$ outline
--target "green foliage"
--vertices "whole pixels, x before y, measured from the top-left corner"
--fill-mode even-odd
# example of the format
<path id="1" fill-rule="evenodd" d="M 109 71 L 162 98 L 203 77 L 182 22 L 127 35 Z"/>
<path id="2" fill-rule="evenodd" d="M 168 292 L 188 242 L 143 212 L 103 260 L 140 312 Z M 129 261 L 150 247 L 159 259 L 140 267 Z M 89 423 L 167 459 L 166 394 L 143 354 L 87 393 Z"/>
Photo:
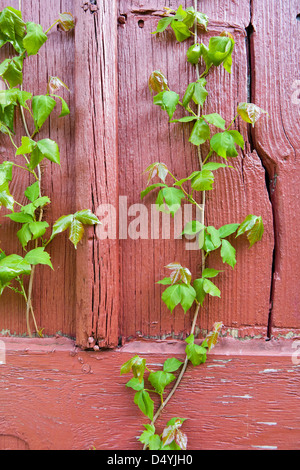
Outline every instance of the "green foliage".
<path id="1" fill-rule="evenodd" d="M 199 312 L 207 296 L 221 298 L 217 277 L 223 272 L 206 265 L 208 256 L 217 249 L 223 262 L 234 269 L 237 261 L 235 239 L 246 233 L 250 246 L 262 239 L 264 230 L 262 217 L 253 215 L 247 216 L 242 223 L 229 223 L 217 228 L 209 224 L 205 225 L 205 192 L 213 190 L 216 179 L 215 170 L 234 170 L 234 166 L 210 160 L 213 156 L 225 160 L 237 157 L 245 145 L 244 139 L 238 130 L 232 128 L 238 116 L 254 126 L 260 116 L 266 112 L 252 103 L 239 103 L 234 119 L 227 125 L 225 119 L 217 112 L 202 114 L 202 108 L 208 100 L 207 77 L 212 67 L 223 67 L 227 73 L 231 73 L 235 42 L 233 36 L 228 32 L 209 38 L 208 44 L 199 43 L 196 32 L 199 25 L 207 30 L 208 17 L 191 7 L 184 10 L 181 4 L 176 11 L 165 7 L 165 16 L 159 20 L 155 34 L 163 33 L 168 27 L 172 29 L 178 42 L 182 42 L 194 35 L 194 43 L 188 45 L 186 56 L 187 62 L 196 68 L 197 79 L 186 86 L 183 96 L 170 89 L 167 77 L 158 70 L 153 71 L 148 82 L 150 91 L 154 94 L 153 103 L 167 113 L 169 123 L 178 123 L 187 127 L 189 131 L 189 143 L 197 147 L 204 144 L 208 151 L 204 159 L 202 149 L 197 152 L 201 169 L 181 178 L 175 177 L 164 163 L 157 162 L 150 164 L 144 172 L 147 176 L 147 186 L 141 193 L 142 199 L 158 191 L 155 203 L 158 210 L 175 214 L 184 201 L 197 207 L 201 214 L 201 220 L 191 220 L 187 222 L 181 236 L 196 236 L 201 252 L 201 275 L 192 281 L 192 274 L 189 269 L 176 262 L 168 264 L 169 275 L 156 283 L 163 286 L 162 300 L 171 313 L 179 305 L 185 313 L 194 307 L 194 318 L 190 335 L 186 338 L 185 357 L 184 362 L 176 358 L 168 358 L 163 365 L 163 370 L 152 371 L 147 368 L 145 360 L 136 356 L 122 366 L 121 374 L 133 371 L 134 377 L 125 385 L 136 392 L 134 400 L 138 407 L 151 421 L 139 438 L 144 447 L 153 450 L 185 450 L 187 446 L 187 436 L 180 430 L 185 419 L 177 418 L 170 420 L 161 435 L 157 434 L 154 424 L 181 381 L 189 363 L 195 367 L 206 362 L 208 354 L 217 342 L 223 327 L 222 322 L 216 322 L 212 330 L 201 344 L 196 343 L 195 328 Z M 153 416 L 154 403 L 149 393 L 159 394 L 162 403 L 155 416 Z M 150 372 L 148 380 L 154 389 L 145 389 L 145 370 Z M 165 389 L 176 380 L 165 402 L 164 397 Z M 206 68 L 201 75 L 199 70 L 204 62 Z M 134 368 L 134 363 L 138 364 L 139 374 Z M 179 111 L 183 111 L 185 115 L 179 115 Z M 177 381 L 174 373 L 178 372 Z"/>
<path id="2" fill-rule="evenodd" d="M 6 287 L 23 296 L 27 304 L 27 311 L 31 310 L 32 316 L 36 326 L 32 305 L 30 288 L 27 295 L 24 285 L 24 276 L 30 276 L 33 282 L 33 266 L 45 265 L 53 269 L 50 257 L 46 248 L 56 235 L 69 228 L 69 238 L 76 248 L 83 235 L 85 225 L 94 225 L 100 223 L 97 217 L 89 210 L 82 210 L 70 215 L 61 217 L 54 225 L 50 240 L 44 239 L 49 225 L 43 218 L 45 206 L 51 202 L 47 196 L 42 194 L 42 185 L 40 165 L 45 159 L 53 163 L 60 164 L 60 153 L 58 144 L 50 138 L 34 139 L 49 118 L 56 105 L 56 100 L 61 101 L 61 113 L 59 117 L 67 116 L 70 112 L 67 103 L 61 96 L 54 94 L 62 87 L 69 90 L 67 86 L 57 77 L 50 77 L 47 85 L 47 94 L 34 96 L 29 92 L 23 90 L 23 65 L 33 56 L 37 54 L 48 39 L 48 34 L 54 25 L 58 24 L 61 30 L 66 31 L 73 29 L 75 25 L 73 16 L 69 13 L 62 13 L 48 30 L 44 32 L 42 26 L 33 22 L 24 23 L 21 12 L 11 7 L 6 7 L 0 13 L 0 48 L 9 42 L 15 49 L 14 57 L 5 58 L 0 65 L 0 78 L 4 83 L 6 89 L 0 91 L 0 132 L 8 135 L 15 150 L 15 158 L 24 158 L 25 162 L 23 166 L 12 161 L 3 161 L 0 165 L 0 210 L 3 206 L 9 213 L 5 216 L 20 227 L 16 234 L 23 249 L 26 253 L 24 257 L 13 254 L 7 255 L 0 249 L 0 296 Z M 29 202 L 24 205 L 16 201 L 11 192 L 10 186 L 13 179 L 13 167 L 18 167 L 34 177 L 35 181 L 26 188 L 24 193 Z M 21 108 L 24 127 L 24 133 L 18 146 L 14 140 L 15 109 Z M 35 128 L 34 133 L 30 135 L 29 128 Z M 28 115 L 32 122 L 27 126 Z M 40 336 L 42 330 L 36 330 Z M 19 212 L 14 212 L 17 205 Z M 28 333 L 32 335 L 29 328 Z"/>

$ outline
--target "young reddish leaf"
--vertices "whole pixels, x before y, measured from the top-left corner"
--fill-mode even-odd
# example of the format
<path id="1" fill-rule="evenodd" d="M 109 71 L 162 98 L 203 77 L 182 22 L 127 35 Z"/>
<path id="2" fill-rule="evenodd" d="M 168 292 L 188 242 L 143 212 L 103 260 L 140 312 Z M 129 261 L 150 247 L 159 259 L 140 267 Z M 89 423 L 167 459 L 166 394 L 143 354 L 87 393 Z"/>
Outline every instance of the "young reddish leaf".
<path id="1" fill-rule="evenodd" d="M 213 330 L 207 335 L 205 339 L 205 343 L 207 344 L 208 350 L 209 351 L 216 345 L 223 326 L 223 323 L 221 322 L 216 322 L 213 326 Z"/>
<path id="2" fill-rule="evenodd" d="M 78 220 L 74 218 L 71 223 L 70 228 L 69 239 L 73 244 L 76 250 L 78 244 L 81 240 L 83 236 L 84 232 L 84 227 L 82 223 Z"/>
<path id="3" fill-rule="evenodd" d="M 186 284 L 190 284 L 191 280 L 191 273 L 188 268 L 182 267 L 180 263 L 174 262 L 166 266 L 166 268 L 171 270 L 170 278 L 172 282 L 173 285 L 181 281 Z"/>
<path id="4" fill-rule="evenodd" d="M 68 32 L 75 28 L 75 22 L 74 18 L 72 14 L 68 12 L 64 12 L 59 14 L 58 26 L 61 31 Z"/>
<path id="5" fill-rule="evenodd" d="M 268 115 L 267 111 L 266 111 L 254 104 L 250 103 L 239 103 L 237 110 L 238 113 L 245 122 L 251 123 L 253 127 L 258 120 L 263 114 L 267 114 Z"/>
<path id="6" fill-rule="evenodd" d="M 54 94 L 58 92 L 61 87 L 62 89 L 62 87 L 69 91 L 70 91 L 66 84 L 59 78 L 57 77 L 50 76 L 49 79 L 48 84 L 49 90 L 51 94 Z"/>
<path id="7" fill-rule="evenodd" d="M 158 93 L 164 91 L 168 89 L 168 83 L 167 79 L 164 74 L 160 71 L 156 70 L 151 73 L 151 74 L 149 78 L 149 82 L 148 83 L 150 91 L 153 92 Z"/>
<path id="8" fill-rule="evenodd" d="M 156 176 L 158 176 L 165 184 L 165 180 L 168 174 L 168 170 L 167 166 L 163 163 L 162 163 L 157 162 L 152 164 L 147 168 L 143 174 L 147 174 L 148 172 L 148 179 L 147 184 L 149 184 L 151 180 L 152 179 Z"/>
<path id="9" fill-rule="evenodd" d="M 187 444 L 188 440 L 187 435 L 180 430 L 179 429 L 176 431 L 175 440 L 176 444 L 183 450 L 186 450 L 187 448 Z"/>
<path id="10" fill-rule="evenodd" d="M 136 355 L 128 361 L 122 365 L 120 372 L 120 375 L 126 374 L 130 372 L 132 370 L 133 374 L 135 378 L 138 378 L 139 382 L 142 383 L 146 366 L 146 360 Z"/>

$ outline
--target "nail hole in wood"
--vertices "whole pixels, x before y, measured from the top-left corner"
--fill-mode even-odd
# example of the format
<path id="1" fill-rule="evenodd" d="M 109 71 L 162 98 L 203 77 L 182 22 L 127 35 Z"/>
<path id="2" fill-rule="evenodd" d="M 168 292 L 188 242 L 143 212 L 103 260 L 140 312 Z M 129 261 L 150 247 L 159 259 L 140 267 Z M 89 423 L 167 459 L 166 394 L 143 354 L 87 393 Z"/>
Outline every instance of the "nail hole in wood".
<path id="1" fill-rule="evenodd" d="M 141 28 L 144 28 L 144 21 L 143 20 L 139 20 L 138 22 L 138 26 Z"/>
<path id="2" fill-rule="evenodd" d="M 297 13 L 296 20 L 300 21 L 300 12 L 298 15 Z"/>

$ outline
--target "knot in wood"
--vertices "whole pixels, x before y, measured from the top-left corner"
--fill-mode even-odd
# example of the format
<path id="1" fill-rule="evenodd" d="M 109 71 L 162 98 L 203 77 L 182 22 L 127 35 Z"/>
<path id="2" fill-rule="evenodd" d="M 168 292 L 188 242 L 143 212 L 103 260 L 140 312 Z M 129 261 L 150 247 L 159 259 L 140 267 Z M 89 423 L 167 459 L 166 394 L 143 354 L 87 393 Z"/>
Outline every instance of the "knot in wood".
<path id="1" fill-rule="evenodd" d="M 85 1 L 81 4 L 81 8 L 85 11 L 89 10 L 91 12 L 89 13 L 94 13 L 98 11 L 99 9 L 99 8 L 97 4 L 97 0 L 93 0 L 89 1 Z"/>

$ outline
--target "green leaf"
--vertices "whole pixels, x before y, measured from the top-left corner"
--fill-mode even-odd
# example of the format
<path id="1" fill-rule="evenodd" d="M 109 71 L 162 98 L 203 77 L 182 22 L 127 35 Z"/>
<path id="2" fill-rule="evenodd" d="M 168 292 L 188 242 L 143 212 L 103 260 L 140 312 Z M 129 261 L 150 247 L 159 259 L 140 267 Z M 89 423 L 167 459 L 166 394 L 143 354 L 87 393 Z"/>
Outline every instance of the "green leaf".
<path id="1" fill-rule="evenodd" d="M 56 163 L 60 165 L 60 155 L 59 148 L 56 142 L 48 138 L 41 140 L 37 142 L 37 148 L 41 155 L 46 158 L 50 161 Z"/>
<path id="2" fill-rule="evenodd" d="M 24 195 L 32 202 L 36 201 L 39 197 L 40 191 L 40 185 L 39 181 L 37 181 L 34 183 L 26 189 Z"/>
<path id="3" fill-rule="evenodd" d="M 195 84 L 193 99 L 194 103 L 203 107 L 205 101 L 208 95 L 208 93 L 206 89 L 205 90 L 206 81 L 204 78 L 200 78 Z"/>
<path id="4" fill-rule="evenodd" d="M 161 183 L 157 183 L 147 187 L 146 189 L 141 192 L 141 199 L 142 199 L 152 191 L 155 189 L 159 187 L 167 187 L 167 185 Z"/>
<path id="5" fill-rule="evenodd" d="M 264 232 L 264 227 L 262 219 L 262 216 L 248 215 L 242 223 L 239 228 L 237 233 L 236 238 L 243 234 L 243 233 L 247 233 L 247 237 L 249 241 L 250 245 L 250 247 L 254 245 L 256 242 L 261 240 L 263 236 Z"/>
<path id="6" fill-rule="evenodd" d="M 187 52 L 187 61 L 192 64 L 196 65 L 199 61 L 201 56 L 201 48 L 200 44 L 196 43 L 189 47 L 188 51 Z"/>
<path id="7" fill-rule="evenodd" d="M 16 51 L 20 54 L 24 51 L 22 40 L 24 36 L 25 32 L 25 24 L 22 19 L 22 15 L 20 11 L 15 9 L 11 7 L 6 7 L 0 14 L 0 48 L 8 42 L 12 44 Z"/>
<path id="8" fill-rule="evenodd" d="M 169 122 L 171 123 L 175 123 L 180 122 L 184 123 L 191 122 L 197 120 L 197 117 L 193 116 L 185 116 L 185 117 L 177 119 L 173 119 Z"/>
<path id="9" fill-rule="evenodd" d="M 20 213 L 13 213 L 5 216 L 8 218 L 13 221 L 17 223 L 28 223 L 33 222 L 33 218 L 31 215 L 22 213 L 23 212 L 18 212 Z"/>
<path id="10" fill-rule="evenodd" d="M 195 83 L 190 83 L 192 84 L 189 84 L 185 92 L 182 102 L 183 106 L 186 108 L 189 104 L 193 97 L 195 88 Z M 193 119 L 195 118 L 191 116 L 187 116 L 189 117 L 188 118 Z"/>
<path id="11" fill-rule="evenodd" d="M 144 389 L 144 381 L 143 379 L 141 383 L 139 380 L 140 379 L 133 377 L 128 383 L 127 381 L 126 387 L 131 388 L 136 391 L 140 391 Z"/>
<path id="12" fill-rule="evenodd" d="M 207 15 L 197 11 L 196 13 L 196 17 L 198 25 L 203 26 L 205 30 L 207 30 L 208 24 L 209 19 Z"/>
<path id="13" fill-rule="evenodd" d="M 234 47 L 235 43 L 232 37 L 223 36 L 219 36 L 210 38 L 209 44 L 208 48 L 202 44 L 201 52 L 204 59 L 208 69 L 212 64 L 218 66 L 223 63 L 223 65 L 227 72 L 231 73 L 232 58 L 232 54 Z"/>
<path id="14" fill-rule="evenodd" d="M 204 191 L 213 190 L 214 176 L 212 172 L 208 170 L 203 170 L 198 172 L 197 173 L 196 171 L 194 176 L 191 180 L 191 187 L 196 191 Z"/>
<path id="15" fill-rule="evenodd" d="M 171 373 L 177 371 L 183 364 L 182 362 L 175 358 L 168 358 L 164 363 L 163 368 L 164 372 L 168 372 Z"/>
<path id="16" fill-rule="evenodd" d="M 160 19 L 158 23 L 156 31 L 151 34 L 153 34 L 160 33 L 164 31 L 171 23 L 173 20 L 173 18 L 171 17 L 167 17 Z"/>
<path id="17" fill-rule="evenodd" d="M 219 237 L 222 238 L 226 238 L 236 232 L 240 225 L 241 224 L 228 224 L 223 226 L 218 229 Z"/>
<path id="18" fill-rule="evenodd" d="M 43 207 L 51 202 L 49 198 L 46 196 L 45 196 L 37 199 L 33 202 L 32 203 L 22 207 L 21 210 L 24 214 L 28 214 L 32 216 L 33 217 L 35 212 L 37 208 L 42 207 Z"/>
<path id="19" fill-rule="evenodd" d="M 164 91 L 153 97 L 153 103 L 159 106 L 168 113 L 169 118 L 171 119 L 176 109 L 176 107 L 179 101 L 179 95 L 176 93 L 172 91 Z"/>
<path id="20" fill-rule="evenodd" d="M 141 435 L 139 438 L 139 441 L 145 445 L 149 445 L 150 439 L 154 437 L 155 433 L 155 426 L 151 424 L 144 424 L 145 430 Z"/>
<path id="21" fill-rule="evenodd" d="M 185 313 L 190 309 L 196 297 L 196 293 L 194 289 L 191 285 L 181 284 L 174 284 L 169 287 L 163 292 L 162 297 L 163 302 L 165 303 L 168 309 L 172 312 L 177 305 L 181 304 L 182 307 Z"/>
<path id="22" fill-rule="evenodd" d="M 189 235 L 194 236 L 205 228 L 205 227 L 203 224 L 196 220 L 194 220 L 189 222 L 185 225 L 184 232 L 183 230 L 182 235 Z"/>
<path id="23" fill-rule="evenodd" d="M 167 277 L 159 281 L 157 281 L 157 284 L 164 285 L 171 285 L 172 283 L 172 281 L 170 277 L 167 278 Z"/>
<path id="24" fill-rule="evenodd" d="M 61 96 L 52 94 L 51 96 L 56 98 L 60 99 L 62 106 L 61 111 L 61 115 L 60 113 L 59 118 L 64 117 L 70 114 L 70 110 L 66 102 Z"/>
<path id="25" fill-rule="evenodd" d="M 185 313 L 191 308 L 195 300 L 196 296 L 196 292 L 194 288 L 190 285 L 186 285 L 182 284 L 184 285 L 180 285 L 181 295 L 181 301 L 180 303 Z"/>
<path id="26" fill-rule="evenodd" d="M 1 296 L 5 288 L 5 287 L 9 286 L 10 282 L 14 279 L 22 275 L 30 275 L 31 271 L 31 267 L 21 256 L 15 255 L 5 256 L 4 252 L 1 252 L 0 261 L 0 294 Z"/>
<path id="27" fill-rule="evenodd" d="M 173 381 L 175 380 L 175 376 L 173 374 L 163 371 L 158 371 L 156 372 L 151 372 L 148 377 L 148 379 L 151 384 L 159 394 L 163 394 L 165 387 Z"/>
<path id="28" fill-rule="evenodd" d="M 173 21 L 171 24 L 171 26 L 175 34 L 177 41 L 182 42 L 191 36 L 191 32 L 190 32 L 188 27 L 182 22 L 178 21 Z"/>
<path id="29" fill-rule="evenodd" d="M 227 160 L 227 157 L 235 157 L 239 155 L 235 147 L 237 136 L 232 135 L 232 131 L 226 131 L 224 132 L 215 134 L 211 140 L 211 147 L 218 155 Z M 240 138 L 239 141 L 241 143 Z"/>
<path id="30" fill-rule="evenodd" d="M 213 269 L 211 268 L 207 268 L 203 270 L 202 274 L 202 278 L 213 278 L 217 276 L 218 276 L 219 273 L 223 271 Z"/>
<path id="31" fill-rule="evenodd" d="M 6 183 L 12 181 L 12 173 L 13 163 L 11 162 L 5 161 L 1 164 L 0 165 L 0 187 Z"/>
<path id="32" fill-rule="evenodd" d="M 40 95 L 38 96 L 34 96 L 32 99 L 32 110 L 36 127 L 38 131 L 39 130 L 45 122 L 52 112 L 56 105 L 56 102 L 52 97 L 44 95 Z"/>
<path id="33" fill-rule="evenodd" d="M 14 121 L 15 107 L 12 103 L 12 105 L 6 106 L 4 110 L 3 111 L 0 107 L 0 121 L 4 124 L 13 132 L 14 132 Z"/>
<path id="34" fill-rule="evenodd" d="M 190 337 L 189 337 L 185 340 L 188 344 L 185 351 L 188 358 L 191 362 L 192 362 L 193 366 L 197 366 L 201 364 L 201 363 L 205 363 L 207 358 L 206 355 L 207 352 L 205 348 L 194 343 L 194 339 L 192 336 L 194 335 L 190 335 Z"/>
<path id="35" fill-rule="evenodd" d="M 220 128 L 224 130 L 225 130 L 225 120 L 217 113 L 211 113 L 213 114 L 203 115 L 203 118 L 208 122 L 216 127 Z"/>
<path id="36" fill-rule="evenodd" d="M 36 146 L 36 142 L 28 137 L 27 136 L 23 136 L 21 140 L 22 144 L 17 150 L 16 152 L 16 156 L 21 155 L 23 155 L 32 153 L 32 152 Z"/>
<path id="37" fill-rule="evenodd" d="M 228 131 L 227 131 L 233 138 L 236 144 L 240 146 L 243 150 L 245 146 L 245 143 L 242 135 L 236 130 L 230 130 Z"/>
<path id="38" fill-rule="evenodd" d="M 221 255 L 223 262 L 229 264 L 233 269 L 236 263 L 236 252 L 235 248 L 226 240 L 224 239 L 222 240 Z"/>
<path id="39" fill-rule="evenodd" d="M 181 302 L 181 292 L 180 285 L 176 284 L 172 285 L 165 290 L 162 295 L 162 299 L 165 304 L 170 311 L 173 312 L 174 308 Z"/>
<path id="40" fill-rule="evenodd" d="M 200 304 L 202 307 L 206 296 L 206 292 L 205 292 L 203 287 L 204 279 L 201 278 L 199 279 L 194 280 L 193 285 L 194 288 L 196 293 L 196 299 Z"/>
<path id="41" fill-rule="evenodd" d="M 73 219 L 70 226 L 69 240 L 72 242 L 76 250 L 78 244 L 81 240 L 83 236 L 84 232 L 84 227 L 82 223 L 78 220 L 74 218 Z"/>
<path id="42" fill-rule="evenodd" d="M 160 191 L 156 200 L 156 203 L 158 210 L 171 213 L 171 216 L 175 214 L 181 206 L 181 202 L 185 197 L 185 195 L 181 189 L 170 187 L 166 187 Z"/>
<path id="43" fill-rule="evenodd" d="M 0 65 L 0 76 L 2 76 L 2 78 L 8 82 L 11 88 L 22 84 L 23 80 L 23 75 L 22 71 L 23 65 L 23 57 L 19 56 L 21 57 L 15 57 L 11 59 L 5 59 Z"/>
<path id="44" fill-rule="evenodd" d="M 45 248 L 41 247 L 39 248 L 34 249 L 27 253 L 24 259 L 28 264 L 33 265 L 40 265 L 38 264 L 47 265 L 49 266 L 53 269 L 49 254 L 43 250 L 45 250 Z"/>
<path id="45" fill-rule="evenodd" d="M 141 390 L 136 393 L 134 398 L 134 402 L 139 408 L 145 416 L 146 416 L 152 421 L 153 417 L 154 405 L 154 403 L 150 396 L 148 392 L 144 390 Z"/>
<path id="46" fill-rule="evenodd" d="M 208 279 L 204 279 L 203 285 L 203 289 L 205 292 L 206 293 L 214 297 L 221 297 L 221 293 L 217 286 L 209 280 Z"/>
<path id="47" fill-rule="evenodd" d="M 12 179 L 12 168 L 13 164 L 10 162 L 6 162 L 6 161 L 1 164 L 0 165 L 0 208 L 3 206 L 9 210 L 13 211 L 14 209 L 14 199 L 12 195 L 10 193 L 9 187 L 9 183 Z"/>
<path id="48" fill-rule="evenodd" d="M 215 162 L 211 162 L 204 164 L 202 168 L 203 170 L 207 170 L 214 171 L 220 168 L 233 168 L 233 167 L 226 164 L 223 164 Z"/>
<path id="49" fill-rule="evenodd" d="M 22 228 L 17 232 L 17 236 L 24 250 L 27 245 L 32 238 L 32 234 L 29 228 L 29 223 L 27 223 L 22 226 Z"/>
<path id="50" fill-rule="evenodd" d="M 34 240 L 41 237 L 45 234 L 46 230 L 49 226 L 50 225 L 46 222 L 40 221 L 35 221 L 37 222 L 33 222 L 29 223 L 29 228 L 31 233 L 33 237 L 31 238 Z"/>
<path id="51" fill-rule="evenodd" d="M 21 12 L 11 7 L 8 7 L 3 9 L 0 15 L 0 32 L 10 39 L 14 40 L 16 36 L 23 37 L 25 32 L 25 24 L 22 18 Z"/>
<path id="52" fill-rule="evenodd" d="M 47 35 L 43 32 L 42 26 L 40 24 L 36 24 L 32 22 L 28 22 L 26 25 L 27 31 L 27 33 L 23 40 L 23 44 L 27 52 L 28 56 L 35 55 L 37 54 L 39 50 L 42 46 L 47 40 L 48 39 Z"/>
<path id="53" fill-rule="evenodd" d="M 86 210 L 79 211 L 74 214 L 75 219 L 82 223 L 82 224 L 91 226 L 100 224 L 100 222 L 96 215 L 92 213 L 92 211 L 88 209 Z"/>
<path id="54" fill-rule="evenodd" d="M 54 224 L 53 227 L 52 234 L 50 238 L 51 241 L 56 235 L 57 235 L 68 229 L 71 225 L 72 222 L 74 218 L 74 215 L 72 214 L 69 215 L 60 217 Z"/>
<path id="55" fill-rule="evenodd" d="M 214 226 L 209 226 L 208 228 L 207 226 L 207 231 L 210 236 L 211 241 L 213 244 L 215 248 L 219 248 L 221 245 L 221 241 L 218 230 L 213 227 Z"/>
<path id="56" fill-rule="evenodd" d="M 198 146 L 202 144 L 207 140 L 210 138 L 210 129 L 208 125 L 204 120 L 202 117 L 201 119 L 197 120 L 194 126 L 189 139 L 189 142 L 197 146 Z"/>

